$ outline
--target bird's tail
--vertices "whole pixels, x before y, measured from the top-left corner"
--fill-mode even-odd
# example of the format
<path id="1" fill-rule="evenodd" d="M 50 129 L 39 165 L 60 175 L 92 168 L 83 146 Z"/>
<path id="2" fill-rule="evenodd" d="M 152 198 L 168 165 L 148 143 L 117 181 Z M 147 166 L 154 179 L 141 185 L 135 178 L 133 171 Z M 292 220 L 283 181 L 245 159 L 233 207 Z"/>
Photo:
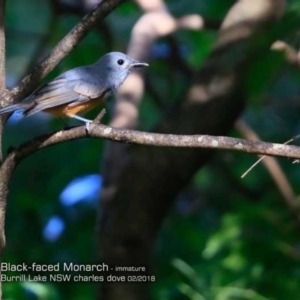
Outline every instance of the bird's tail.
<path id="1" fill-rule="evenodd" d="M 0 115 L 2 114 L 14 112 L 14 111 L 22 109 L 26 109 L 28 106 L 28 104 L 26 103 L 16 103 L 18 104 L 9 105 L 5 107 L 0 109 Z"/>

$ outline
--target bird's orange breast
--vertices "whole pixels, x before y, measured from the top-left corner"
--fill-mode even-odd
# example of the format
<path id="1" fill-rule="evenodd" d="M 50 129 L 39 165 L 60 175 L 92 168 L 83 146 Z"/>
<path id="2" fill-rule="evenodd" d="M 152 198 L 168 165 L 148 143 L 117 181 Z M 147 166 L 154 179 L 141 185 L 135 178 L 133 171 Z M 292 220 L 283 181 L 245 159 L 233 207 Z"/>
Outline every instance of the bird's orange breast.
<path id="1" fill-rule="evenodd" d="M 89 111 L 98 106 L 103 102 L 104 96 L 99 96 L 101 97 L 97 98 L 87 101 L 86 102 L 71 106 L 67 104 L 60 105 L 55 107 L 49 108 L 45 110 L 44 111 L 52 114 L 59 117 L 72 117 L 80 113 L 84 113 Z"/>

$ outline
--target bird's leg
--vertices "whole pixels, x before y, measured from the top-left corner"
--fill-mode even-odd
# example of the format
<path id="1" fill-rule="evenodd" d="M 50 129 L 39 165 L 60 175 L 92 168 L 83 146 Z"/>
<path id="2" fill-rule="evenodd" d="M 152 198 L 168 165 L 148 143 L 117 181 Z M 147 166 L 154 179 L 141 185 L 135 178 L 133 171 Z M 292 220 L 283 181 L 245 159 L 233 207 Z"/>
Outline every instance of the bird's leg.
<path id="1" fill-rule="evenodd" d="M 85 123 L 86 125 L 86 129 L 88 133 L 89 131 L 89 124 L 93 122 L 92 120 L 86 119 L 82 117 L 75 115 L 72 116 L 72 117 Z"/>

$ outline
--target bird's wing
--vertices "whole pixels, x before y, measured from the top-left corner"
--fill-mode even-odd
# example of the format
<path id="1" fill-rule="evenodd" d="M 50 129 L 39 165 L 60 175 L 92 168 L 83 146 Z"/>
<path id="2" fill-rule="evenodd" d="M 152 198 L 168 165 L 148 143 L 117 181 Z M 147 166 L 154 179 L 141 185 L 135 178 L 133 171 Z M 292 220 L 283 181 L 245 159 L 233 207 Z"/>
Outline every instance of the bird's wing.
<path id="1" fill-rule="evenodd" d="M 84 79 L 79 81 L 73 86 L 73 91 L 77 93 L 79 96 L 77 100 L 69 104 L 69 106 L 74 106 L 80 103 L 83 103 L 93 99 L 99 98 L 102 95 L 106 95 L 107 92 L 109 92 L 109 87 L 108 89 L 106 85 L 99 83 L 101 82 L 95 82 L 94 79 L 88 80 L 87 81 L 88 77 Z"/>
<path id="2" fill-rule="evenodd" d="M 105 87 L 102 87 L 89 80 L 88 76 L 84 79 L 84 75 L 89 75 L 91 73 L 87 72 L 82 73 L 77 71 L 76 73 L 72 72 L 73 73 L 67 72 L 61 75 L 39 89 L 34 93 L 30 96 L 28 100 L 33 102 L 35 105 L 23 113 L 27 116 L 37 112 L 61 105 L 68 104 L 73 106 L 74 105 L 85 102 L 98 97 L 105 92 Z"/>

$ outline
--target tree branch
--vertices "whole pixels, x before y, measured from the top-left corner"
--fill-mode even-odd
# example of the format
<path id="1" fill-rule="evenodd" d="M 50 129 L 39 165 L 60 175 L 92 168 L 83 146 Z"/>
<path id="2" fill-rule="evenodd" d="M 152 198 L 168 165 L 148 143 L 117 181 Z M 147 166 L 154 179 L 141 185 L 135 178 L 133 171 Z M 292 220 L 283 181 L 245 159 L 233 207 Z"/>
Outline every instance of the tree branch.
<path id="1" fill-rule="evenodd" d="M 277 156 L 291 158 L 300 159 L 300 147 L 291 145 L 287 145 L 276 143 L 263 142 L 223 136 L 199 135 L 186 135 L 166 134 L 152 133 L 139 131 L 114 128 L 100 124 L 96 124 L 90 123 L 90 132 L 87 132 L 85 126 L 74 127 L 56 132 L 40 136 L 22 144 L 11 150 L 0 169 L 6 168 L 7 161 L 12 160 L 18 163 L 23 159 L 41 149 L 55 145 L 59 143 L 65 142 L 81 138 L 99 138 L 117 142 L 148 146 L 187 148 L 199 148 L 225 150 L 244 152 L 254 154 L 262 154 L 272 156 Z"/>
<path id="2" fill-rule="evenodd" d="M 16 87 L 12 89 L 12 94 L 14 97 L 14 102 L 19 101 L 29 94 L 48 73 L 64 58 L 68 55 L 71 51 L 85 36 L 89 31 L 96 26 L 98 22 L 102 20 L 115 8 L 126 0 L 104 0 L 92 10 L 61 40 L 45 58 L 42 62 L 40 62 L 30 74 L 24 77 L 24 78 Z"/>
<path id="3" fill-rule="evenodd" d="M 12 175 L 16 167 L 23 159 L 41 149 L 65 142 L 81 138 L 100 138 L 118 142 L 149 146 L 167 147 L 190 148 L 203 148 L 236 151 L 257 154 L 261 154 L 294 158 L 300 159 L 300 147 L 273 143 L 262 142 L 222 136 L 198 135 L 181 135 L 152 133 L 114 128 L 99 124 L 91 124 L 90 125 L 90 133 L 87 132 L 85 126 L 76 127 L 40 136 L 22 144 L 11 151 L 6 158 L 0 168 L 0 199 L 6 199 L 8 192 L 8 185 Z M 5 203 L 0 200 L 0 244 L 2 249 L 5 244 L 4 225 L 4 213 Z"/>

